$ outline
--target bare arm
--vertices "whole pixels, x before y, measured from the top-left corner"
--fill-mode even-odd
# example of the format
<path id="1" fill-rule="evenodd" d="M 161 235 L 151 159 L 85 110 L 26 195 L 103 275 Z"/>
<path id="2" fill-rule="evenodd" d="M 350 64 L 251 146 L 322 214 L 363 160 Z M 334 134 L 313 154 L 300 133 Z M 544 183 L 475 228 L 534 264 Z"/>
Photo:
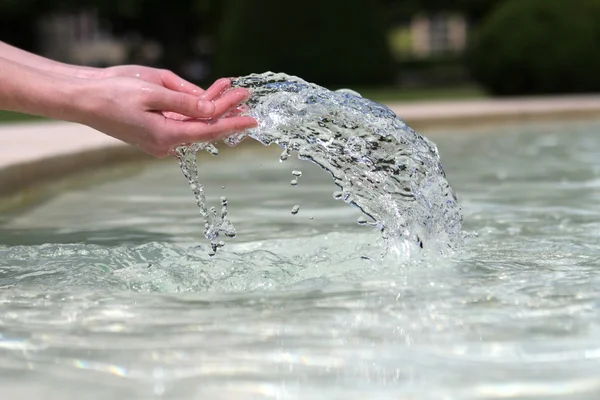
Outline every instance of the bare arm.
<path id="1" fill-rule="evenodd" d="M 213 141 L 235 132 L 257 126 L 254 118 L 226 114 L 247 98 L 248 92 L 243 89 L 228 90 L 231 82 L 227 79 L 221 79 L 200 95 L 176 91 L 162 85 L 141 79 L 122 76 L 92 79 L 74 77 L 35 68 L 0 57 L 0 109 L 14 111 L 81 123 L 128 143 L 140 147 L 143 151 L 158 157 L 166 156 L 177 145 L 188 143 Z M 166 111 L 189 117 L 186 121 L 165 117 Z"/>
<path id="2" fill-rule="evenodd" d="M 0 56 L 8 60 L 27 66 L 49 72 L 71 76 L 85 78 L 92 77 L 100 72 L 100 69 L 90 67 L 78 66 L 68 64 L 55 61 L 20 49 L 0 41 Z"/>
<path id="3" fill-rule="evenodd" d="M 83 87 L 77 80 L 68 78 L 59 74 L 51 74 L 5 58 L 0 56 L 0 109 L 72 121 L 76 119 L 73 105 L 79 97 Z"/>

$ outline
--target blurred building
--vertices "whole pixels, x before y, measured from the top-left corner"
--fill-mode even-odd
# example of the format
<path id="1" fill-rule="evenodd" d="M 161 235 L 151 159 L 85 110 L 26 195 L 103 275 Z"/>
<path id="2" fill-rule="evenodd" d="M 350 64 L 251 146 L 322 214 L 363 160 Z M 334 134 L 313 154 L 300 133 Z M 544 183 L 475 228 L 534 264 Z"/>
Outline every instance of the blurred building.
<path id="1" fill-rule="evenodd" d="M 416 16 L 412 19 L 410 28 L 412 40 L 412 51 L 415 56 L 422 57 L 426 57 L 434 55 L 453 54 L 462 53 L 465 49 L 467 41 L 467 25 L 464 16 L 457 14 L 449 14 L 443 13 L 432 15 L 420 15 Z"/>
<path id="2" fill-rule="evenodd" d="M 392 30 L 391 35 L 392 48 L 397 58 L 424 58 L 436 56 L 451 55 L 461 54 L 466 49 L 468 29 L 466 20 L 463 15 L 454 13 L 440 13 L 436 14 L 419 14 L 414 16 L 408 23 L 398 26 Z"/>
<path id="3" fill-rule="evenodd" d="M 400 66 L 396 82 L 399 86 L 414 87 L 463 85 L 471 83 L 469 74 L 462 60 L 462 56 L 467 46 L 469 29 L 466 19 L 463 15 L 455 13 L 446 13 L 426 14 L 422 13 L 414 16 L 405 23 L 399 25 L 390 31 L 390 42 L 393 53 Z"/>
<path id="4" fill-rule="evenodd" d="M 129 61 L 134 54 L 137 61 L 150 63 L 160 57 L 161 49 L 155 43 L 144 41 L 141 37 L 132 36 L 128 38 L 118 38 L 112 35 L 110 27 L 106 22 L 101 20 L 95 10 L 83 10 L 78 12 L 62 13 L 56 13 L 44 16 L 38 23 L 38 43 L 41 54 L 55 60 L 82 65 L 97 66 L 107 66 L 121 64 Z"/>

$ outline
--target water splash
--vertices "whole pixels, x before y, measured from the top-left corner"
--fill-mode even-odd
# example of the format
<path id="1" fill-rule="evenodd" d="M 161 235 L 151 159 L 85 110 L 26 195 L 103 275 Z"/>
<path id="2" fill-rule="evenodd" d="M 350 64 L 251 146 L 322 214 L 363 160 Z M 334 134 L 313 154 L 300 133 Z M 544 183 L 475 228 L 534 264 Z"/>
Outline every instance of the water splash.
<path id="1" fill-rule="evenodd" d="M 218 151 L 214 145 L 205 143 L 196 143 L 189 146 L 180 146 L 175 150 L 175 154 L 179 160 L 180 167 L 184 175 L 187 179 L 194 195 L 205 224 L 204 229 L 204 235 L 210 242 L 211 246 L 210 255 L 216 254 L 217 249 L 226 245 L 223 241 L 219 240 L 220 234 L 233 238 L 237 235 L 235 228 L 228 216 L 226 197 L 221 197 L 221 211 L 218 215 L 215 207 L 207 208 L 204 186 L 199 182 L 196 158 L 196 153 L 202 149 L 206 150 L 215 156 L 218 155 Z"/>
<path id="2" fill-rule="evenodd" d="M 347 89 L 334 92 L 296 77 L 268 72 L 263 74 L 254 74 L 233 80 L 232 88 L 248 88 L 252 95 L 247 104 L 247 113 L 260 123 L 257 128 L 229 137 L 226 141 L 232 147 L 248 136 L 266 145 L 277 144 L 284 149 L 279 161 L 285 162 L 292 152 L 297 152 L 299 158 L 313 162 L 332 175 L 335 184 L 341 190 L 334 192 L 334 197 L 359 208 L 368 219 L 358 223 L 378 227 L 388 242 L 400 240 L 420 246 L 436 248 L 443 252 L 457 247 L 461 240 L 461 228 L 462 218 L 455 194 L 446 179 L 435 144 L 415 132 L 385 106 L 361 97 L 357 93 Z M 198 182 L 195 153 L 203 149 L 215 154 L 216 149 L 211 145 L 198 143 L 179 147 L 176 152 L 183 172 L 189 181 L 205 221 L 205 236 L 210 240 L 213 253 L 220 246 L 219 235 L 235 236 L 235 231 L 225 212 L 219 217 L 207 210 L 203 188 Z"/>

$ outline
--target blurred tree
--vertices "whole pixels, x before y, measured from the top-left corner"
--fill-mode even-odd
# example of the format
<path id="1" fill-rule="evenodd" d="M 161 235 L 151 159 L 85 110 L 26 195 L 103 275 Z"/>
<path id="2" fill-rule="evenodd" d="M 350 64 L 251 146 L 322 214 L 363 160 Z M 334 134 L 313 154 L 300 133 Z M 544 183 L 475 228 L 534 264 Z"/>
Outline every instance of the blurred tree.
<path id="1" fill-rule="evenodd" d="M 470 21 L 475 22 L 479 21 L 495 7 L 506 0 L 451 0 L 453 1 L 444 0 L 383 0 L 388 11 L 386 14 L 388 23 L 394 24 L 400 21 L 407 21 L 413 16 L 421 12 L 430 12 L 451 11 L 463 13 Z"/>
<path id="2" fill-rule="evenodd" d="M 323 85 L 377 84 L 390 82 L 392 74 L 391 61 L 384 30 L 379 18 L 379 2 L 372 0 L 306 0 L 299 2 L 283 2 L 279 0 L 228 0 L 226 4 L 218 43 L 215 68 L 219 76 L 234 76 L 257 72 L 273 71 L 297 75 L 305 79 Z"/>
<path id="3" fill-rule="evenodd" d="M 31 50 L 35 50 L 35 31 L 34 27 L 36 20 L 36 4 L 38 0 L 2 0 L 0 3 L 0 40 L 8 42 L 17 46 Z"/>
<path id="4" fill-rule="evenodd" d="M 556 93 L 600 91 L 600 54 L 599 50 L 600 38 L 600 0 L 509 0 L 494 11 L 477 32 L 469 58 L 469 62 L 473 75 L 493 93 L 503 95 L 542 93 Z"/>
<path id="5" fill-rule="evenodd" d="M 166 3 L 161 0 L 1 0 L 0 5 L 0 38 L 21 47 L 35 51 L 35 25 L 43 15 L 55 12 L 95 10 L 112 25 L 116 34 L 137 33 L 145 39 L 153 40 L 161 45 L 163 52 L 160 62 L 162 66 L 180 72 L 184 63 L 192 57 L 195 51 L 195 41 L 199 34 L 213 33 L 218 25 L 219 0 L 179 0 Z"/>
<path id="6" fill-rule="evenodd" d="M 213 33 L 217 25 L 219 6 L 219 0 L 179 0 L 166 3 L 162 0 L 96 0 L 97 8 L 101 15 L 110 20 L 116 34 L 138 33 L 145 39 L 154 41 L 160 44 L 163 52 L 160 62 L 161 66 L 181 73 L 184 64 L 196 55 L 196 48 L 195 43 L 199 35 Z"/>

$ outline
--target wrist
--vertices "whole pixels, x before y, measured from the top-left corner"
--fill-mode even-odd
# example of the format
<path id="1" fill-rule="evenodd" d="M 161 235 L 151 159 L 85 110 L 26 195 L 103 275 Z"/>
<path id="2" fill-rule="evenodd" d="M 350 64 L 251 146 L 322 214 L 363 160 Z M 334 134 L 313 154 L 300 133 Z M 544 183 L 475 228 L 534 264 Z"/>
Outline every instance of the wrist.
<path id="1" fill-rule="evenodd" d="M 71 65 L 69 64 L 58 63 L 54 63 L 49 70 L 50 73 L 54 73 L 63 75 L 75 78 L 84 79 L 96 79 L 101 77 L 101 73 L 102 69 L 92 67 Z"/>
<path id="2" fill-rule="evenodd" d="M 89 79 L 67 77 L 63 80 L 59 90 L 60 96 L 58 96 L 54 105 L 54 110 L 57 115 L 50 117 L 62 120 L 84 124 L 89 124 L 89 118 L 92 114 L 94 110 L 95 99 L 100 89 L 95 87 L 97 82 L 96 79 L 88 78 Z"/>
<path id="3" fill-rule="evenodd" d="M 26 107 L 24 112 L 40 115 L 48 118 L 79 123 L 85 123 L 86 117 L 89 113 L 90 96 L 94 91 L 92 87 L 93 80 L 89 79 L 75 78 L 70 75 L 63 75 L 59 73 L 53 73 L 47 72 L 41 74 L 36 89 L 30 88 L 27 93 L 31 93 L 29 100 L 25 102 Z"/>
<path id="4" fill-rule="evenodd" d="M 102 72 L 101 74 L 102 69 L 90 67 L 76 67 L 77 70 L 75 72 L 73 76 L 77 78 L 84 79 L 98 79 L 102 77 Z"/>

